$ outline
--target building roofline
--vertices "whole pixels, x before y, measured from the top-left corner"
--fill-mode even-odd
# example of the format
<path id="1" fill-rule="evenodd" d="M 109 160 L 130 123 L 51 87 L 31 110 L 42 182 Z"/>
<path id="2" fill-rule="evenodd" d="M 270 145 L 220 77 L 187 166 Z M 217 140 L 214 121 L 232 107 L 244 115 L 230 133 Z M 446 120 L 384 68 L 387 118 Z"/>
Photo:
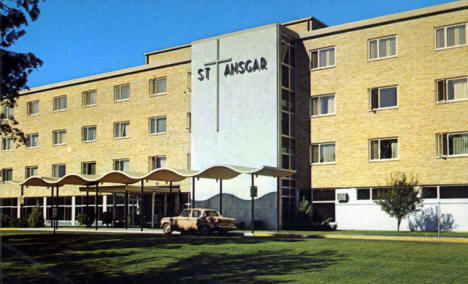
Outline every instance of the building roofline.
<path id="1" fill-rule="evenodd" d="M 306 39 L 325 36 L 338 33 L 361 29 L 396 22 L 408 20 L 425 16 L 428 16 L 453 11 L 467 9 L 468 7 L 468 0 L 458 1 L 444 4 L 427 7 L 419 9 L 402 12 L 384 16 L 363 20 L 339 25 L 327 27 L 316 30 L 305 32 L 299 34 L 301 39 Z"/>
<path id="2" fill-rule="evenodd" d="M 186 63 L 190 63 L 191 59 L 190 57 L 182 58 L 160 62 L 152 64 L 147 64 L 114 71 L 99 74 L 80 78 L 50 84 L 32 88 L 28 90 L 22 90 L 19 95 L 26 95 L 46 91 L 61 88 L 82 84 L 110 78 L 132 74 L 170 66 L 182 64 Z"/>
<path id="3" fill-rule="evenodd" d="M 184 44 L 176 46 L 163 49 L 147 52 L 144 54 L 145 56 L 152 55 L 156 54 L 161 53 L 172 51 L 189 47 L 191 47 L 191 43 L 187 44 Z"/>
<path id="4" fill-rule="evenodd" d="M 192 43 L 187 43 L 189 44 L 184 44 L 176 46 L 158 50 L 147 52 L 143 55 L 147 56 L 161 53 L 168 52 L 180 49 L 191 47 Z M 302 22 L 306 22 L 312 20 L 324 25 L 324 26 L 328 26 L 326 24 L 314 17 L 304 17 L 306 18 L 302 18 L 285 22 L 279 24 L 285 26 L 294 24 Z M 265 27 L 267 26 L 274 25 L 277 23 L 272 23 L 274 24 L 269 24 L 257 27 L 255 27 L 243 30 L 236 31 L 207 38 L 209 39 L 213 38 L 217 38 L 224 35 L 229 35 L 247 30 L 251 30 L 257 28 Z M 200 40 L 205 40 L 203 39 L 199 39 L 192 42 L 196 42 Z"/>
<path id="5" fill-rule="evenodd" d="M 329 26 L 323 22 L 312 16 L 309 17 L 307 17 L 299 19 L 289 21 L 281 23 L 280 24 L 284 26 L 286 26 L 303 22 L 312 21 L 318 22 L 319 23 L 325 26 Z"/>

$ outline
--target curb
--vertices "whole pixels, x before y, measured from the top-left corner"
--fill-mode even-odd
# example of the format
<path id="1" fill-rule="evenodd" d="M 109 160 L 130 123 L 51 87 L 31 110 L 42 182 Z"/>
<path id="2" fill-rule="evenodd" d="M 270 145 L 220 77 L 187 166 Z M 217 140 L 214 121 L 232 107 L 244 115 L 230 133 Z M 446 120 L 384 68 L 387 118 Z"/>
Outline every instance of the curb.
<path id="1" fill-rule="evenodd" d="M 246 237 L 255 238 L 273 238 L 296 239 L 329 239 L 352 240 L 386 241 L 420 242 L 441 243 L 459 243 L 468 244 L 468 238 L 446 237 L 439 238 L 435 237 L 422 237 L 400 236 L 359 235 L 322 234 L 308 234 L 286 233 L 281 233 L 259 232 L 253 234 L 249 232 L 230 232 L 228 236 Z M 66 228 L 57 230 L 57 233 L 72 233 L 123 234 L 144 234 L 163 235 L 162 229 L 147 229 L 142 232 L 139 230 L 108 230 L 102 229 L 97 231 L 89 229 L 81 229 Z M 0 231 L 25 231 L 50 232 L 54 230 L 50 228 L 0 228 Z M 178 236 L 178 231 L 174 233 Z"/>

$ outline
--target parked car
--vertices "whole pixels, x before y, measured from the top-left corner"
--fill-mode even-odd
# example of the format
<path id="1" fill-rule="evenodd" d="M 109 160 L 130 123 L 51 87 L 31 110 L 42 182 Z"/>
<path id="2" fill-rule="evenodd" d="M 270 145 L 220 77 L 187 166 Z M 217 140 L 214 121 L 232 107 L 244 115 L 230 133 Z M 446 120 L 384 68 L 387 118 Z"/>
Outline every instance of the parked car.
<path id="1" fill-rule="evenodd" d="M 192 209 L 184 209 L 179 216 L 173 217 L 166 217 L 161 219 L 161 227 L 165 234 L 170 234 L 174 231 L 180 231 L 181 233 L 190 232 L 198 232 L 204 235 L 208 235 L 214 232 L 221 234 L 237 229 L 235 219 L 221 216 L 216 210 L 200 208 L 194 208 Z"/>

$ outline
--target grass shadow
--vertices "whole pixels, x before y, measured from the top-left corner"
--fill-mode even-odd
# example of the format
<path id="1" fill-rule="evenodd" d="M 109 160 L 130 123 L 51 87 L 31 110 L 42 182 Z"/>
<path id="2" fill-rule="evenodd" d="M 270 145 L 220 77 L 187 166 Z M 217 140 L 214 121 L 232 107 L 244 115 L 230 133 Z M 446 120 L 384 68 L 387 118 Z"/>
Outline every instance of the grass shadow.
<path id="1" fill-rule="evenodd" d="M 298 254 L 294 251 L 282 248 L 282 244 L 303 241 L 295 240 L 256 238 L 220 237 L 141 235 L 112 235 L 60 234 L 54 235 L 40 234 L 6 236 L 2 238 L 2 260 L 7 262 L 6 268 L 2 263 L 2 283 L 147 283 L 160 283 L 164 282 L 175 283 L 219 283 L 245 281 L 252 283 L 271 283 L 267 277 L 287 275 L 293 272 L 317 271 L 334 264 L 343 259 L 335 250 L 323 250 L 316 252 Z M 257 249 L 263 242 L 269 247 L 265 250 Z M 233 248 L 242 248 L 242 251 L 237 251 Z"/>

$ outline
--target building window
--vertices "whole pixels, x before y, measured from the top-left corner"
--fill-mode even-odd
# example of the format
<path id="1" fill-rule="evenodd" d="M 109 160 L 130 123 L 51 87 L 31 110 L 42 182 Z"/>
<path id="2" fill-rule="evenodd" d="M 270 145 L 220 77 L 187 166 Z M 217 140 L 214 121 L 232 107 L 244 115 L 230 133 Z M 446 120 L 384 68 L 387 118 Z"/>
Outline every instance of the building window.
<path id="1" fill-rule="evenodd" d="M 334 163 L 335 161 L 335 143 L 322 143 L 318 144 L 312 144 L 311 147 L 311 160 L 312 164 Z"/>
<path id="2" fill-rule="evenodd" d="M 370 91 L 370 104 L 371 110 L 375 110 L 389 108 L 397 107 L 397 87 L 395 86 L 390 86 L 392 87 L 388 87 L 372 88 Z"/>
<path id="3" fill-rule="evenodd" d="M 468 100 L 468 77 L 461 77 L 459 78 L 445 79 L 436 81 L 436 97 L 438 102 L 454 101 L 461 100 Z"/>
<path id="4" fill-rule="evenodd" d="M 27 147 L 29 148 L 33 148 L 38 147 L 38 143 L 39 135 L 37 134 L 28 134 L 27 137 Z"/>
<path id="5" fill-rule="evenodd" d="M 443 199 L 451 199 L 464 198 L 468 198 L 468 186 L 440 186 L 439 191 L 440 189 L 440 198 Z"/>
<path id="6" fill-rule="evenodd" d="M 38 167 L 36 166 L 29 166 L 25 167 L 25 177 L 26 179 L 33 176 L 38 176 Z"/>
<path id="7" fill-rule="evenodd" d="M 436 186 L 433 186 L 429 187 L 422 187 L 421 196 L 424 199 L 436 199 L 437 197 L 437 188 Z"/>
<path id="8" fill-rule="evenodd" d="M 56 145 L 61 145 L 66 144 L 66 130 L 54 130 L 53 133 L 53 144 Z"/>
<path id="9" fill-rule="evenodd" d="M 357 189 L 357 200 L 370 200 L 370 188 L 365 188 L 363 189 Z"/>
<path id="10" fill-rule="evenodd" d="M 2 138 L 2 151 L 6 151 L 11 150 L 13 149 L 14 139 L 12 138 Z"/>
<path id="11" fill-rule="evenodd" d="M 166 166 L 166 156 L 152 156 L 151 158 L 150 156 L 149 163 L 150 163 L 149 168 L 150 171 L 156 169 L 161 168 L 165 168 Z"/>
<path id="12" fill-rule="evenodd" d="M 326 68 L 335 66 L 335 47 L 329 47 L 327 48 L 326 48 L 311 50 L 311 68 L 312 70 L 317 69 Z"/>
<path id="13" fill-rule="evenodd" d="M 121 171 L 129 171 L 129 159 L 117 159 L 119 160 L 114 160 L 114 170 Z"/>
<path id="14" fill-rule="evenodd" d="M 35 101 L 31 101 L 27 103 L 27 114 L 30 115 L 35 115 L 39 114 L 39 101 L 37 100 Z"/>
<path id="15" fill-rule="evenodd" d="M 119 101 L 128 100 L 130 97 L 130 84 L 126 84 L 122 85 L 114 86 L 114 101 Z"/>
<path id="16" fill-rule="evenodd" d="M 435 31 L 435 48 L 438 49 L 461 46 L 466 45 L 466 23 L 442 27 L 436 28 Z"/>
<path id="17" fill-rule="evenodd" d="M 14 108 L 12 107 L 4 106 L 3 109 L 1 116 L 0 114 L 0 119 L 4 118 L 5 119 L 13 119 L 14 115 Z"/>
<path id="18" fill-rule="evenodd" d="M 59 111 L 67 109 L 67 96 L 58 96 L 53 98 L 53 110 L 55 111 Z"/>
<path id="19" fill-rule="evenodd" d="M 167 90 L 167 80 L 168 79 L 165 77 L 160 78 L 150 79 L 150 94 L 153 95 L 162 95 L 166 94 Z"/>
<path id="20" fill-rule="evenodd" d="M 5 168 L 7 169 L 2 169 L 1 174 L 2 172 L 2 181 L 4 182 L 8 181 L 12 181 L 13 177 L 13 169 L 9 169 Z"/>
<path id="21" fill-rule="evenodd" d="M 370 146 L 370 160 L 382 160 L 397 159 L 398 157 L 398 139 L 396 138 L 390 138 L 388 139 L 378 139 L 370 140 L 369 144 Z"/>
<path id="22" fill-rule="evenodd" d="M 114 123 L 114 138 L 125 138 L 130 136 L 129 131 L 129 122 L 127 121 L 125 122 L 120 122 Z"/>
<path id="23" fill-rule="evenodd" d="M 81 166 L 82 170 L 82 174 L 89 175 L 95 175 L 96 173 L 96 162 L 82 162 Z"/>
<path id="24" fill-rule="evenodd" d="M 372 199 L 374 200 L 378 200 L 382 199 L 382 195 L 392 189 L 388 187 L 382 187 L 380 188 L 373 188 L 372 191 Z"/>
<path id="25" fill-rule="evenodd" d="M 317 96 L 311 97 L 310 106 L 310 112 L 312 116 L 318 116 L 335 114 L 335 95 L 324 95 L 322 96 Z"/>
<path id="26" fill-rule="evenodd" d="M 96 141 L 96 126 L 86 126 L 82 128 L 82 141 L 85 142 L 91 142 Z"/>
<path id="27" fill-rule="evenodd" d="M 369 60 L 379 59 L 391 57 L 395 57 L 397 53 L 396 50 L 396 36 L 388 36 L 390 37 L 385 37 L 376 39 L 372 39 L 368 41 L 368 50 Z"/>
<path id="28" fill-rule="evenodd" d="M 97 104 L 97 91 L 95 90 L 90 90 L 88 91 L 84 91 L 82 94 L 82 104 L 84 107 L 93 106 Z"/>
<path id="29" fill-rule="evenodd" d="M 186 113 L 186 129 L 187 131 L 191 131 L 191 112 L 187 112 L 189 113 Z"/>
<path id="30" fill-rule="evenodd" d="M 153 118 L 150 118 L 150 134 L 155 134 L 166 133 L 166 117 L 157 117 Z"/>
<path id="31" fill-rule="evenodd" d="M 65 176 L 66 172 L 66 165 L 64 164 L 53 164 L 52 167 L 52 177 L 56 177 L 59 178 Z"/>
<path id="32" fill-rule="evenodd" d="M 459 156 L 468 155 L 468 131 L 463 133 L 442 133 L 436 134 L 437 144 L 437 156 L 440 157 L 455 156 Z"/>

